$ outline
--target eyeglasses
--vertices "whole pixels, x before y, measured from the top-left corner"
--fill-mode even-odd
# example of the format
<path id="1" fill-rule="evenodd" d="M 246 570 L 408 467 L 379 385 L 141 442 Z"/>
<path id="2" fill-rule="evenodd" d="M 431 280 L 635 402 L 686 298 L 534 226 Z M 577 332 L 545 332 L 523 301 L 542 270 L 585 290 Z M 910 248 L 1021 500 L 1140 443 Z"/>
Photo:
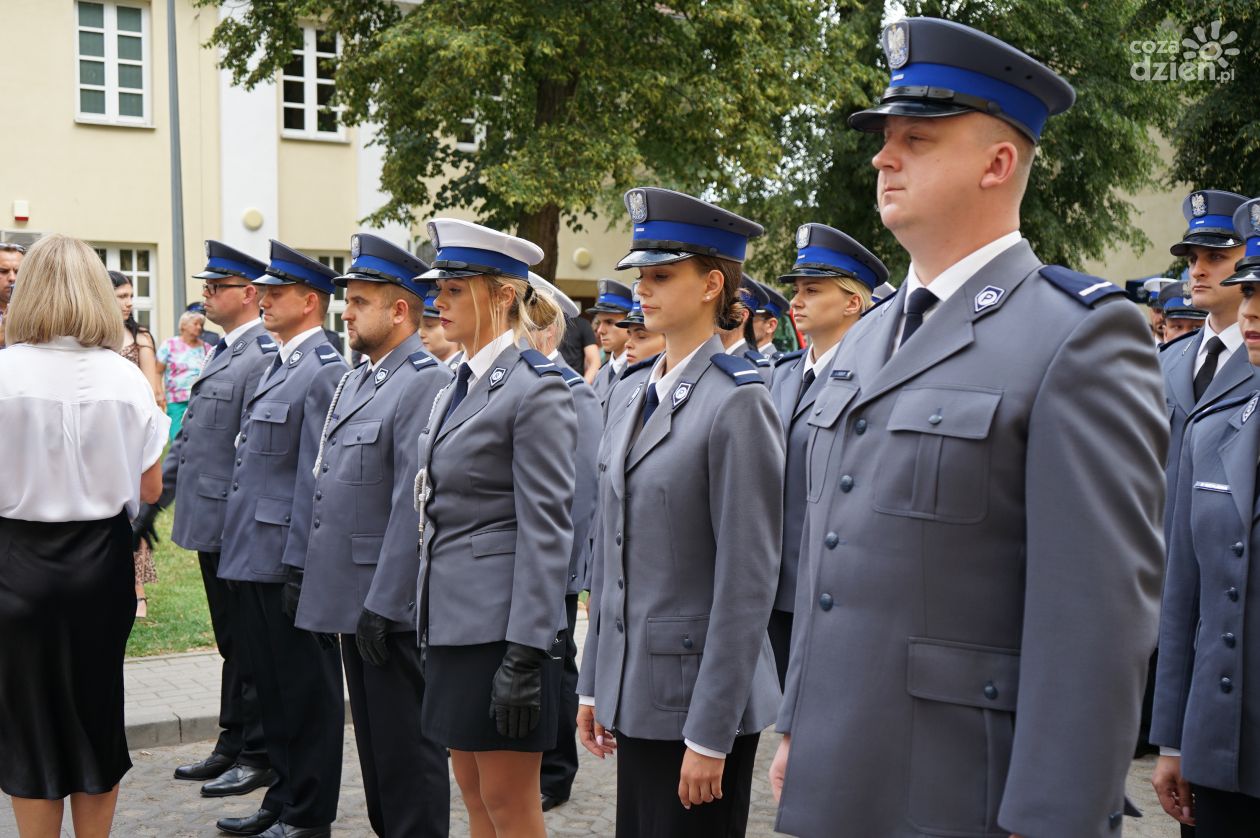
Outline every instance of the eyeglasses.
<path id="1" fill-rule="evenodd" d="M 0 251 L 12 251 L 21 254 L 25 254 L 27 251 L 27 247 L 20 244 L 5 242 L 0 242 Z"/>
<path id="2" fill-rule="evenodd" d="M 214 296 L 220 291 L 224 289 L 248 287 L 248 284 L 208 283 L 203 283 L 203 290 L 207 296 Z"/>

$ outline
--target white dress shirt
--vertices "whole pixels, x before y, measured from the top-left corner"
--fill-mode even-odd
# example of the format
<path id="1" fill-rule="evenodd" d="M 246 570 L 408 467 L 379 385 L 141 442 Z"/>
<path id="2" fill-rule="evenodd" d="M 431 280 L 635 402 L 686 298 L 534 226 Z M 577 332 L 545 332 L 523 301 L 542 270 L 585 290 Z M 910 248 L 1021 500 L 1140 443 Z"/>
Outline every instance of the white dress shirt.
<path id="1" fill-rule="evenodd" d="M 159 461 L 168 438 L 170 419 L 157 407 L 150 383 L 136 365 L 107 348 L 81 346 L 73 337 L 59 337 L 42 344 L 14 344 L 0 354 L 0 426 L 7 432 L 5 478 L 0 483 L 0 517 L 41 522 L 77 522 L 109 519 L 125 509 L 130 518 L 138 513 L 141 474 Z"/>
<path id="2" fill-rule="evenodd" d="M 322 324 L 311 328 L 300 333 L 290 340 L 281 343 L 279 351 L 279 358 L 282 364 L 287 363 L 292 355 L 303 342 L 316 333 L 322 333 Z"/>
<path id="3" fill-rule="evenodd" d="M 802 366 L 802 378 L 811 370 L 815 370 L 815 376 L 817 376 L 817 370 L 825 370 L 837 352 L 840 345 L 841 341 L 837 341 L 831 348 L 824 352 L 822 356 L 816 359 L 814 357 L 813 346 L 805 354 L 805 362 Z"/>
<path id="4" fill-rule="evenodd" d="M 1202 334 L 1202 338 L 1193 368 L 1193 375 L 1197 374 L 1207 359 L 1207 343 L 1213 337 L 1219 337 L 1225 348 L 1219 353 L 1216 370 L 1219 371 L 1230 357 L 1243 344 L 1243 336 L 1239 323 L 1234 323 L 1227 327 L 1219 334 L 1212 329 L 1210 317 L 1204 323 Z"/>
<path id="5" fill-rule="evenodd" d="M 902 286 L 904 293 L 902 304 L 903 312 L 902 322 L 898 326 L 893 345 L 899 346 L 904 325 L 904 314 L 907 309 L 911 294 L 919 288 L 926 287 L 943 303 L 997 256 L 1022 240 L 1020 232 L 1015 230 L 970 253 L 943 271 L 926 286 L 917 276 L 914 263 L 910 264 L 906 279 Z M 923 315 L 925 323 L 940 307 L 939 303 Z"/>
<path id="6" fill-rule="evenodd" d="M 476 353 L 472 358 L 465 361 L 470 368 L 471 374 L 467 384 L 470 391 L 473 384 L 490 371 L 491 363 L 506 349 L 515 344 L 515 337 L 513 332 L 509 330 L 504 332 Z"/>
<path id="7" fill-rule="evenodd" d="M 257 325 L 259 320 L 256 318 L 247 321 L 241 325 L 235 328 L 224 337 L 226 345 L 229 349 L 250 329 Z"/>
<path id="8" fill-rule="evenodd" d="M 767 357 L 771 356 L 776 350 L 776 349 L 773 339 L 762 346 L 758 347 L 758 352 Z"/>
<path id="9" fill-rule="evenodd" d="M 626 353 L 623 351 L 622 355 L 610 357 L 609 363 L 615 378 L 619 377 L 625 366 L 627 361 Z"/>

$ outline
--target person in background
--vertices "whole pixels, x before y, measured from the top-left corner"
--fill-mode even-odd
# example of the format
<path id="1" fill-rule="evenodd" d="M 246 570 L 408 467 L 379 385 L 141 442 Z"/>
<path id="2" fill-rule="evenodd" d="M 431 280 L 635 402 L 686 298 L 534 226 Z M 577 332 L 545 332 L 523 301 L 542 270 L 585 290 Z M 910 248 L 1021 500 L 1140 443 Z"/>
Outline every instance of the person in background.
<path id="1" fill-rule="evenodd" d="M 629 313 L 633 306 L 631 289 L 623 283 L 612 279 L 599 279 L 597 287 L 597 295 L 595 305 L 586 311 L 593 317 L 594 331 L 604 352 L 607 356 L 607 360 L 591 383 L 602 407 L 605 404 L 608 394 L 626 366 L 624 353 L 627 333 L 617 325 Z"/>
<path id="2" fill-rule="evenodd" d="M 43 237 L 31 250 L 23 268 L 23 284 L 8 310 L 9 349 L 0 354 L 0 422 L 10 446 L 6 456 L 6 479 L 0 483 L 0 755 L 0 790 L 9 795 L 21 838 L 60 837 L 67 796 L 78 838 L 105 838 L 110 832 L 121 777 L 131 768 L 124 721 L 123 657 L 134 618 L 130 521 L 140 501 L 155 502 L 163 489 L 160 462 L 169 420 L 154 403 L 150 384 L 136 367 L 117 355 L 125 337 L 105 268 L 91 248 L 77 239 L 56 234 Z M 47 437 L 48 427 L 61 431 L 54 445 Z"/>
<path id="3" fill-rule="evenodd" d="M 759 283 L 765 294 L 765 299 L 757 310 L 753 312 L 749 322 L 757 351 L 772 362 L 778 360 L 783 354 L 774 343 L 774 338 L 783 317 L 787 314 L 789 306 L 787 298 L 776 288 L 766 283 Z"/>
<path id="4" fill-rule="evenodd" d="M 205 320 L 206 308 L 203 301 L 199 300 L 189 304 L 186 308 L 186 312 L 192 312 L 203 316 L 202 331 L 201 329 L 200 339 L 208 344 L 211 353 L 222 336 L 207 324 Z"/>
<path id="5" fill-rule="evenodd" d="M 574 316 L 566 316 L 566 323 L 560 348 L 561 355 L 569 366 L 580 373 L 588 383 L 592 383 L 600 368 L 600 360 L 599 347 L 591 323 L 582 318 Z"/>
<path id="6" fill-rule="evenodd" d="M 623 379 L 629 371 L 629 367 L 638 365 L 651 360 L 665 350 L 665 338 L 663 334 L 648 330 L 645 325 L 640 301 L 636 300 L 633 307 L 624 320 L 618 322 L 617 326 L 627 331 L 625 350 L 627 366 L 622 375 Z"/>
<path id="7" fill-rule="evenodd" d="M 124 340 L 119 351 L 122 356 L 138 366 L 151 385 L 156 403 L 160 408 L 165 409 L 165 401 L 160 375 L 158 374 L 154 339 L 150 331 L 135 320 L 133 310 L 133 288 L 131 280 L 125 274 L 110 270 L 107 274 L 114 288 L 114 294 L 122 314 L 124 329 Z M 140 534 L 135 537 L 134 553 L 136 610 L 135 616 L 142 619 L 147 617 L 147 598 L 144 586 L 158 581 L 153 555 L 153 536 L 149 534 Z"/>
<path id="8" fill-rule="evenodd" d="M 171 418 L 170 439 L 174 440 L 182 425 L 183 418 L 189 402 L 191 385 L 199 378 L 209 356 L 211 349 L 202 338 L 204 315 L 193 311 L 185 311 L 179 319 L 179 334 L 164 341 L 157 351 L 157 369 L 163 380 L 167 415 Z"/>
<path id="9" fill-rule="evenodd" d="M 17 273 L 26 249 L 23 245 L 6 242 L 0 242 L 0 349 L 5 345 L 4 332 L 4 321 L 15 284 Z"/>
<path id="10" fill-rule="evenodd" d="M 1159 348 L 1164 349 L 1181 339 L 1195 335 L 1201 330 L 1208 315 L 1207 311 L 1196 306 L 1181 282 L 1164 288 L 1160 293 L 1158 304 L 1164 316 L 1164 341 Z"/>
<path id="11" fill-rule="evenodd" d="M 434 305 L 438 291 L 433 288 L 426 297 L 424 303 L 424 313 L 419 333 L 422 342 L 426 350 L 454 372 L 463 360 L 464 355 L 459 345 L 446 337 L 443 327 L 440 313 Z"/>

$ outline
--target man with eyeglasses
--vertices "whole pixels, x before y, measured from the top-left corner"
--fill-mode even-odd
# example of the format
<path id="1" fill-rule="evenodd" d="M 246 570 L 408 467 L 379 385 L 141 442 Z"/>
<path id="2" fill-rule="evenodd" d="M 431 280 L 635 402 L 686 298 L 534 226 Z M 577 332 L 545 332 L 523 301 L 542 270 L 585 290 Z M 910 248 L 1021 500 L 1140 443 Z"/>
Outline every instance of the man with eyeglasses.
<path id="1" fill-rule="evenodd" d="M 12 243 L 0 242 L 0 347 L 4 347 L 3 324 L 16 279 L 18 269 L 26 250 L 24 246 Z"/>

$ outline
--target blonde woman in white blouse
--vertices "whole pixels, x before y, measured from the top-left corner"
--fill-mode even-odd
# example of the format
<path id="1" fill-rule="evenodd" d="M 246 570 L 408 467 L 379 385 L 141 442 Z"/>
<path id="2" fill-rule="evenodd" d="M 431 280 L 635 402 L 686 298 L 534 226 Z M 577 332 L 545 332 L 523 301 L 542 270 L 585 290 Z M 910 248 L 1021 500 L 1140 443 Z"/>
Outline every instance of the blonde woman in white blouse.
<path id="1" fill-rule="evenodd" d="M 140 501 L 155 502 L 161 493 L 160 459 L 170 421 L 155 405 L 151 386 L 137 367 L 116 353 L 123 340 L 123 327 L 104 266 L 85 242 L 56 234 L 40 240 L 28 253 L 5 322 L 8 347 L 0 356 L 0 423 L 9 439 L 5 480 L 0 482 L 0 755 L 0 789 L 10 795 L 22 838 L 60 836 L 64 799 L 69 796 L 76 837 L 108 836 L 121 778 L 130 767 L 123 717 L 123 655 L 135 612 L 130 524 Z"/>

